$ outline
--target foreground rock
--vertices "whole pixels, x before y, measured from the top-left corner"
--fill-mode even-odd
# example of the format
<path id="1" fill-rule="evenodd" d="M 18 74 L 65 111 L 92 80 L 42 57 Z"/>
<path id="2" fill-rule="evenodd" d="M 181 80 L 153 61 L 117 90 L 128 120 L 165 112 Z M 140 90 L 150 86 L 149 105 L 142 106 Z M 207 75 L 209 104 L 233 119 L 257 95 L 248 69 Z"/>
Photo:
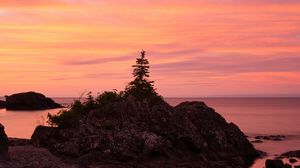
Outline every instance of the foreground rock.
<path id="1" fill-rule="evenodd" d="M 0 123 L 0 159 L 6 159 L 8 151 L 8 138 L 4 130 L 4 126 Z"/>
<path id="2" fill-rule="evenodd" d="M 81 167 L 74 164 L 66 162 L 50 153 L 47 148 L 39 148 L 28 145 L 25 146 L 16 146 L 10 147 L 8 154 L 9 158 L 10 159 L 4 160 L 0 160 L 0 167 L 3 168 L 79 168 Z"/>
<path id="3" fill-rule="evenodd" d="M 298 162 L 297 159 L 293 158 L 290 158 L 289 161 L 290 163 L 294 163 Z"/>
<path id="4" fill-rule="evenodd" d="M 97 165 L 114 161 L 114 166 L 129 167 L 171 167 L 223 167 L 227 166 L 236 168 L 248 167 L 257 156 L 257 153 L 253 146 L 235 124 L 226 122 L 224 118 L 213 110 L 201 102 L 185 102 L 175 107 L 170 106 L 164 102 L 160 102 L 152 105 L 146 101 L 142 102 L 136 100 L 131 97 L 124 101 L 109 104 L 88 113 L 80 120 L 80 124 L 67 128 L 61 128 L 37 127 L 32 137 L 31 142 L 37 146 L 47 147 L 53 153 L 63 158 L 72 158 L 85 165 Z"/>
<path id="5" fill-rule="evenodd" d="M 62 106 L 60 104 L 56 103 L 51 99 L 46 97 L 43 95 L 39 93 L 31 92 L 25 92 L 27 93 L 22 93 L 14 94 L 10 96 L 6 96 L 6 109 L 9 110 L 40 110 L 58 108 L 62 108 Z"/>
<path id="6" fill-rule="evenodd" d="M 80 168 L 85 167 L 81 165 L 76 163 L 73 163 L 67 160 L 64 160 L 56 156 L 49 152 L 49 150 L 45 148 L 36 147 L 32 146 L 30 141 L 29 139 L 9 138 L 8 139 L 8 143 L 7 140 L 5 135 L 5 151 L 4 149 L 5 157 L 0 158 L 0 168 Z M 0 148 L 2 152 L 3 142 L 2 140 L 0 144 L 1 148 Z M 9 143 L 9 151 L 8 149 L 8 145 Z"/>
<path id="7" fill-rule="evenodd" d="M 55 132 L 57 129 L 53 127 L 37 126 L 35 129 L 35 130 L 31 138 L 31 143 L 38 147 L 43 146 L 47 146 L 48 143 L 49 145 L 49 141 L 48 141 L 51 137 L 52 136 L 56 133 Z"/>
<path id="8" fill-rule="evenodd" d="M 14 138 L 8 138 L 9 144 L 10 147 L 15 146 L 26 146 L 31 145 L 31 141 L 28 139 Z"/>
<path id="9" fill-rule="evenodd" d="M 292 165 L 291 165 L 287 163 L 285 163 L 284 166 L 284 168 L 292 168 Z"/>
<path id="10" fill-rule="evenodd" d="M 265 167 L 268 168 L 284 168 L 284 164 L 282 160 L 275 160 L 267 159 L 265 163 Z"/>
<path id="11" fill-rule="evenodd" d="M 1 100 L 0 101 L 0 109 L 5 108 L 6 108 L 6 102 Z"/>

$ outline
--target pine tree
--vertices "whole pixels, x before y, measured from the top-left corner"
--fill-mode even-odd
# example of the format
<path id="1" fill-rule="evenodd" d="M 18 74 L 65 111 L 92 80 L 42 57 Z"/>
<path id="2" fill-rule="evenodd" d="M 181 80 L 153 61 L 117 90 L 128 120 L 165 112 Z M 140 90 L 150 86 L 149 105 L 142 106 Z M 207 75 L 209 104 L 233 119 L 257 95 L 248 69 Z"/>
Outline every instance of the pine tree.
<path id="1" fill-rule="evenodd" d="M 146 52 L 143 50 L 139 58 L 136 58 L 136 64 L 131 66 L 134 68 L 132 73 L 135 79 L 129 83 L 129 84 L 126 88 L 126 92 L 129 94 L 134 96 L 138 98 L 146 98 L 150 96 L 157 95 L 153 86 L 154 81 L 151 81 L 147 78 L 149 78 L 149 71 L 150 65 L 149 67 L 149 62 L 145 57 Z"/>

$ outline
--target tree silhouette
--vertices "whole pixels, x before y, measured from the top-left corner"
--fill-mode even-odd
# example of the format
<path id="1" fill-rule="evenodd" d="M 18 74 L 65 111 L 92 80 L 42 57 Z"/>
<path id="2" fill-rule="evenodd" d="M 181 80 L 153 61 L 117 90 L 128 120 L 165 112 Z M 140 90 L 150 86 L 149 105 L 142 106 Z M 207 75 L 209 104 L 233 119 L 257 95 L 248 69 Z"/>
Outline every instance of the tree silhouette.
<path id="1" fill-rule="evenodd" d="M 151 81 L 147 78 L 149 78 L 149 70 L 150 66 L 149 65 L 149 61 L 145 58 L 146 52 L 143 50 L 142 49 L 140 57 L 136 58 L 136 64 L 131 66 L 134 68 L 132 73 L 135 79 L 129 83 L 127 87 L 126 88 L 126 92 L 130 95 L 132 95 L 138 98 L 146 98 L 150 96 L 157 95 L 153 86 L 154 81 Z"/>

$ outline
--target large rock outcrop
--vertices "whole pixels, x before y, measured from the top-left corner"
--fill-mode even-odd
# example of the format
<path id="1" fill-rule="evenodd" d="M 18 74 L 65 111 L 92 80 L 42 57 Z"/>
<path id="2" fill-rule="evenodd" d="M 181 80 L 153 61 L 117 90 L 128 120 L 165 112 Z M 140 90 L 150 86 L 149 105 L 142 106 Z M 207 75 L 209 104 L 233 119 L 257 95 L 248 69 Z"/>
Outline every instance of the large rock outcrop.
<path id="1" fill-rule="evenodd" d="M 31 138 L 34 145 L 47 147 L 52 152 L 60 156 L 75 158 L 87 164 L 91 162 L 104 162 L 110 160 L 117 160 L 124 165 L 135 165 L 153 167 L 177 167 L 223 167 L 225 166 L 237 168 L 247 167 L 257 156 L 257 152 L 244 135 L 235 124 L 226 122 L 224 118 L 202 102 L 184 102 L 175 107 L 172 107 L 163 101 L 152 105 L 146 101 L 141 102 L 130 97 L 126 100 L 121 102 L 109 104 L 88 113 L 80 120 L 80 124 L 71 128 L 56 128 L 38 127 Z"/>
<path id="2" fill-rule="evenodd" d="M 0 123 L 0 159 L 5 159 L 7 157 L 9 142 L 8 143 L 8 138 L 4 130 L 4 126 Z"/>
<path id="3" fill-rule="evenodd" d="M 58 108 L 62 108 L 62 106 L 60 104 L 56 103 L 50 98 L 48 98 L 42 94 L 33 92 L 27 92 L 23 93 L 19 93 L 8 96 L 6 96 L 6 109 L 9 110 L 40 110 Z"/>

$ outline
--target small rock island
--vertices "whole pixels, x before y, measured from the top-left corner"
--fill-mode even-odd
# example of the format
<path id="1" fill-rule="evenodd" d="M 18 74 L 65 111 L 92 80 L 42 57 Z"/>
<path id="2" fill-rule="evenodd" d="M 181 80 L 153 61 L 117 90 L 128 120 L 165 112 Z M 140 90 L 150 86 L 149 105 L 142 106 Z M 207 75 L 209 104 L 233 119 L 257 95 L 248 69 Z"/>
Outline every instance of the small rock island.
<path id="1" fill-rule="evenodd" d="M 31 92 L 26 92 L 22 93 L 19 93 L 4 97 L 6 98 L 6 101 L 5 106 L 7 110 L 41 110 L 58 108 L 62 108 L 63 106 L 55 102 L 50 98 L 48 98 L 42 94 L 41 93 Z"/>

